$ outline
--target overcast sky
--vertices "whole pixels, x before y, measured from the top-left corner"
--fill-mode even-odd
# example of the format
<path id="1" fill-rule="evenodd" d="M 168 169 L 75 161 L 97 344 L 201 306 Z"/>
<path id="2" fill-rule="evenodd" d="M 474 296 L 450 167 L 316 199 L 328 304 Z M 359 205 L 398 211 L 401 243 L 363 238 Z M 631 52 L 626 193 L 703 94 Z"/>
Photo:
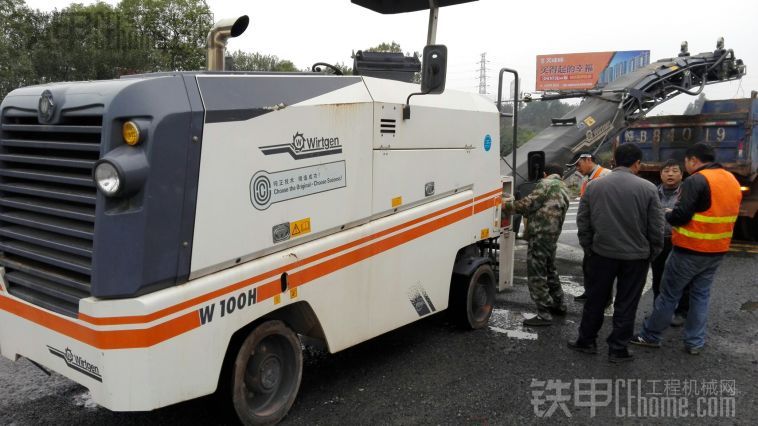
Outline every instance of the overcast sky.
<path id="1" fill-rule="evenodd" d="M 440 9 L 437 42 L 448 46 L 448 88 L 478 91 L 481 53 L 487 53 L 488 92 L 494 97 L 497 92 L 497 75 L 501 67 L 515 68 L 521 73 L 523 91 L 533 91 L 535 84 L 535 56 L 541 54 L 629 50 L 651 50 L 651 61 L 677 55 L 682 40 L 687 40 L 692 54 L 714 50 L 717 37 L 724 36 L 726 45 L 748 65 L 748 74 L 742 81 L 713 85 L 705 90 L 709 99 L 749 97 L 751 90 L 758 90 L 758 72 L 751 75 L 751 69 L 758 69 L 758 41 L 756 37 L 758 1 L 722 0 L 718 2 L 694 1 L 685 2 L 640 0 L 628 2 L 593 0 L 573 2 L 551 0 L 531 1 L 481 0 L 475 2 Z M 381 15 L 352 4 L 347 0 L 207 0 L 216 19 L 248 14 L 252 22 L 246 33 L 229 43 L 228 49 L 269 54 L 293 61 L 298 68 L 305 68 L 316 62 L 344 63 L 352 67 L 351 52 L 391 41 L 397 41 L 404 51 L 422 51 L 425 44 L 428 12 L 393 15 Z M 685 94 L 657 108 L 653 114 L 680 113 L 693 98 Z M 30 7 L 48 11 L 65 8 L 71 0 L 25 0 Z M 85 0 L 78 3 L 94 3 Z"/>

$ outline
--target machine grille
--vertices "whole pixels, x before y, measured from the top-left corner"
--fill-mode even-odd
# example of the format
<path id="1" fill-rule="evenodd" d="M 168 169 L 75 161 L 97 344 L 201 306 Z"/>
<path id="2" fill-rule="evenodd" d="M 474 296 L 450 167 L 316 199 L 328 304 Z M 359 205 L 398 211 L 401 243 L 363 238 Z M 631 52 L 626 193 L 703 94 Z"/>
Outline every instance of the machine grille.
<path id="1" fill-rule="evenodd" d="M 61 314 L 77 317 L 79 300 L 90 295 L 91 268 L 95 217 L 96 189 L 92 180 L 92 170 L 100 154 L 102 119 L 102 108 L 96 111 L 63 113 L 60 123 L 53 125 L 38 124 L 36 112 L 6 109 L 3 114 L 0 135 L 0 266 L 5 267 L 7 290 L 13 295 L 34 304 Z"/>

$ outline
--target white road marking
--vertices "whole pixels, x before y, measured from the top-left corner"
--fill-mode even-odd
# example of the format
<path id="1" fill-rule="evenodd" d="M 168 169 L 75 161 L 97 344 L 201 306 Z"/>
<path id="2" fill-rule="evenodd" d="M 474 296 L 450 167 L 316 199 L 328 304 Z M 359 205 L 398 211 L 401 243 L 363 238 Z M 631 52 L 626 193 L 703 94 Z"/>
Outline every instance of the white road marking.
<path id="1" fill-rule="evenodd" d="M 518 330 L 506 330 L 501 328 L 490 326 L 490 330 L 496 331 L 496 332 L 504 334 L 509 337 L 524 340 L 537 340 L 538 336 L 537 334 Z"/>
<path id="2" fill-rule="evenodd" d="M 519 315 L 514 315 L 512 311 L 501 309 L 493 309 L 492 315 L 490 319 L 490 324 L 489 328 L 493 331 L 506 335 L 507 337 L 524 340 L 537 340 L 538 334 L 525 331 L 523 328 L 522 321 L 529 314 L 523 313 Z"/>

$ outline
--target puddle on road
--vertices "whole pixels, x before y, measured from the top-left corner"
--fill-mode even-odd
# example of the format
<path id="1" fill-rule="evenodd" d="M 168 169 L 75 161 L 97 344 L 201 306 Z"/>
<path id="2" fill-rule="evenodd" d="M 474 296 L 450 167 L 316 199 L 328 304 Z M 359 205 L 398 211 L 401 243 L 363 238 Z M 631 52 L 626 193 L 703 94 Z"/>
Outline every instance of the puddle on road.
<path id="1" fill-rule="evenodd" d="M 578 296 L 584 293 L 583 282 L 580 281 L 584 279 L 582 277 L 561 275 L 559 277 L 563 291 L 567 294 L 573 296 Z"/>
<path id="2" fill-rule="evenodd" d="M 750 301 L 743 303 L 740 308 L 740 310 L 752 312 L 758 310 L 758 302 L 754 301 Z"/>
<path id="3" fill-rule="evenodd" d="M 493 310 L 490 320 L 490 330 L 500 333 L 512 338 L 523 340 L 537 340 L 538 334 L 525 331 L 522 326 L 522 322 L 528 314 L 522 313 L 515 313 L 511 311 L 503 309 L 493 309 Z"/>
<path id="4" fill-rule="evenodd" d="M 97 403 L 93 399 L 90 392 L 86 391 L 84 393 L 74 396 L 74 404 L 80 407 L 90 410 L 96 410 L 98 407 Z"/>

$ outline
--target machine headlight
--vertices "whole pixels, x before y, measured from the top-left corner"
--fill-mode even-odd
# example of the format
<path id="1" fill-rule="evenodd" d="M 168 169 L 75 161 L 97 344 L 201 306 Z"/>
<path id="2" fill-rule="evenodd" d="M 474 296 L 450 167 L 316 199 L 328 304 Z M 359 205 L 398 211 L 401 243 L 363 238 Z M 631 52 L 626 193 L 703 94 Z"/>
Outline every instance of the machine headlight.
<path id="1" fill-rule="evenodd" d="M 101 161 L 95 166 L 94 173 L 94 179 L 97 186 L 106 196 L 112 196 L 117 194 L 121 188 L 122 184 L 122 179 L 116 167 L 111 163 L 107 161 Z"/>

